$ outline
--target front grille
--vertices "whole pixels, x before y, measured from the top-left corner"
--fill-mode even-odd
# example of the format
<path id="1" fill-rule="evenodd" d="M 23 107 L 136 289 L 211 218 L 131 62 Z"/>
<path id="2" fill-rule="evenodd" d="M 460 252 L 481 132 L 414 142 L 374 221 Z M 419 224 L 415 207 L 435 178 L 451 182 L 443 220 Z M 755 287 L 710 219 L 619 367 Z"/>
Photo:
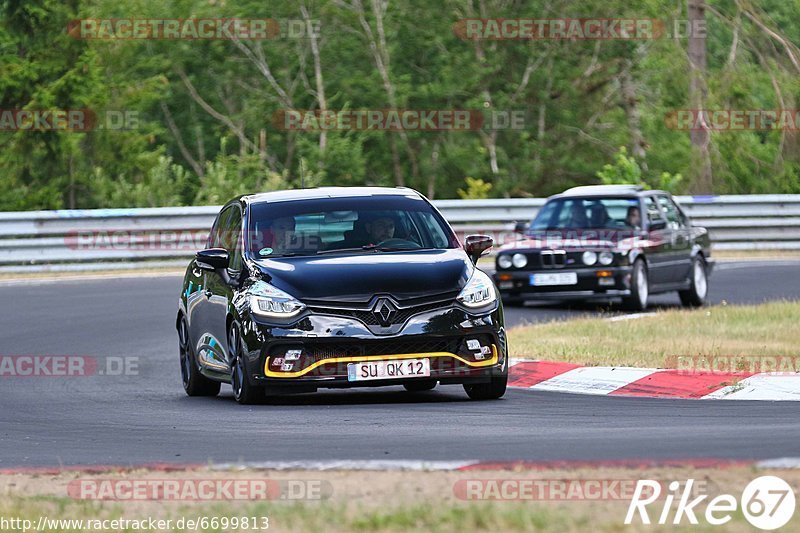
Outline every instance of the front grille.
<path id="1" fill-rule="evenodd" d="M 305 344 L 305 352 L 314 362 L 337 357 L 354 357 L 397 354 L 442 352 L 457 353 L 462 339 L 451 339 L 399 340 L 386 341 L 354 342 L 331 342 L 309 343 Z"/>
<path id="2" fill-rule="evenodd" d="M 562 268 L 566 265 L 567 259 L 566 251 L 562 250 L 544 250 L 540 252 L 540 257 L 543 268 Z"/>
<path id="3" fill-rule="evenodd" d="M 286 370 L 296 372 L 319 363 L 305 374 L 310 377 L 339 376 L 347 374 L 347 362 L 334 362 L 335 359 L 348 357 L 357 359 L 372 356 L 389 356 L 407 354 L 420 354 L 420 358 L 433 353 L 445 353 L 454 354 L 468 361 L 479 361 L 475 350 L 470 350 L 467 346 L 466 339 L 477 339 L 483 347 L 498 342 L 489 334 L 473 335 L 453 337 L 396 338 L 384 340 L 368 339 L 363 340 L 349 339 L 336 340 L 326 339 L 305 339 L 294 341 L 284 340 L 265 348 L 268 364 L 272 370 L 278 371 L 284 363 L 289 361 L 284 359 L 289 350 L 299 350 L 301 353 L 298 358 L 290 360 L 293 367 Z M 469 367 L 465 363 L 450 357 L 436 357 L 431 359 L 431 368 L 440 372 Z"/>
<path id="4" fill-rule="evenodd" d="M 380 325 L 380 321 L 378 317 L 371 309 L 357 308 L 353 308 L 349 309 L 345 308 L 321 306 L 309 306 L 308 309 L 314 313 L 323 314 L 353 318 L 360 321 L 369 326 L 375 326 Z M 446 300 L 403 308 L 398 307 L 397 311 L 391 319 L 390 324 L 392 325 L 405 323 L 410 318 L 415 315 L 438 309 L 443 309 L 451 306 L 453 302 L 450 300 Z"/>

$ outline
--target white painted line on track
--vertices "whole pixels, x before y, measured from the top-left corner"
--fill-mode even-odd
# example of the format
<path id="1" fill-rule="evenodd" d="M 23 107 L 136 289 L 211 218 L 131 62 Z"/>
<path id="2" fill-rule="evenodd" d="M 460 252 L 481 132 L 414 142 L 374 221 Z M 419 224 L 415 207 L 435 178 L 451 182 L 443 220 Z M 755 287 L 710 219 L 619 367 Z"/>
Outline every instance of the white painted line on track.
<path id="1" fill-rule="evenodd" d="M 621 315 L 611 317 L 606 319 L 607 321 L 614 322 L 632 320 L 638 319 L 651 316 L 655 316 L 657 313 L 653 312 L 644 312 L 642 313 L 637 313 Z"/>
<path id="2" fill-rule="evenodd" d="M 176 277 L 182 277 L 184 273 L 178 272 L 125 272 L 127 273 L 94 275 L 67 275 L 60 277 L 22 278 L 4 280 L 0 279 L 0 286 L 35 285 L 70 282 L 76 282 L 125 279 L 146 277 L 151 278 Z"/>
<path id="3" fill-rule="evenodd" d="M 327 460 L 325 461 L 273 461 L 215 464 L 209 467 L 214 470 L 350 470 L 384 471 L 389 470 L 422 471 L 450 471 L 480 463 L 476 460 L 460 461 L 432 461 L 410 460 Z"/>
<path id="4" fill-rule="evenodd" d="M 786 457 L 784 458 L 778 458 L 760 461 L 756 463 L 756 467 L 764 469 L 772 468 L 777 469 L 796 469 L 800 468 L 800 457 Z"/>

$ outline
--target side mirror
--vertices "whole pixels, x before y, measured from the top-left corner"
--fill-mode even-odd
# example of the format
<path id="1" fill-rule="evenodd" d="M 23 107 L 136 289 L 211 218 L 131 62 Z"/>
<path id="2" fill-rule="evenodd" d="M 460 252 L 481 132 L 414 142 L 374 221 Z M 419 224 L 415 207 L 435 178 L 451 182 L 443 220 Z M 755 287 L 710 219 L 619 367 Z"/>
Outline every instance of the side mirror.
<path id="1" fill-rule="evenodd" d="M 651 231 L 655 231 L 662 230 L 666 229 L 667 225 L 666 221 L 660 220 L 661 221 L 650 222 L 648 228 Z"/>
<path id="2" fill-rule="evenodd" d="M 519 234 L 523 234 L 524 235 L 526 233 L 530 226 L 528 222 L 524 221 L 517 221 L 515 224 L 514 228 L 514 232 Z"/>
<path id="3" fill-rule="evenodd" d="M 197 252 L 195 258 L 198 267 L 204 270 L 213 271 L 221 269 L 226 269 L 229 265 L 229 254 L 225 249 L 219 248 L 213 248 L 202 250 Z"/>
<path id="4" fill-rule="evenodd" d="M 484 235 L 468 235 L 465 240 L 465 251 L 475 264 L 483 253 L 493 246 L 493 240 L 490 236 Z"/>

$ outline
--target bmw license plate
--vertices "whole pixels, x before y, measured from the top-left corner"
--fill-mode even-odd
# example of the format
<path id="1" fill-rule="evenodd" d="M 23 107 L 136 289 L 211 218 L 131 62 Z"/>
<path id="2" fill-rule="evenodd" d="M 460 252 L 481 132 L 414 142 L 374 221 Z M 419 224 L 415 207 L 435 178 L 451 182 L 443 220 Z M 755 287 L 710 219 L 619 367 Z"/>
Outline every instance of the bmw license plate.
<path id="1" fill-rule="evenodd" d="M 418 359 L 397 360 L 351 363 L 348 364 L 348 381 L 362 381 L 384 379 L 396 379 L 422 377 L 430 377 L 430 359 L 424 358 Z"/>
<path id="2" fill-rule="evenodd" d="M 539 273 L 530 275 L 530 285 L 538 286 L 577 285 L 577 274 L 574 272 L 562 272 L 560 273 Z"/>

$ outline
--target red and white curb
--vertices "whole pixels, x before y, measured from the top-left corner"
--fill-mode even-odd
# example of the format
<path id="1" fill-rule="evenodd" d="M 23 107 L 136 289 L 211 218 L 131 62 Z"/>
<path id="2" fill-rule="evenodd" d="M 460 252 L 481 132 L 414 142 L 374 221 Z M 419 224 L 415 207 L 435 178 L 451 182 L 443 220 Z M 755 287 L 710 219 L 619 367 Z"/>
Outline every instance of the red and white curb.
<path id="1" fill-rule="evenodd" d="M 800 373 L 705 372 L 692 372 L 664 369 L 655 369 L 624 367 L 587 367 L 570 363 L 543 361 L 531 361 L 511 359 L 509 386 L 531 390 L 600 395 L 696 399 L 791 401 L 800 401 Z"/>

